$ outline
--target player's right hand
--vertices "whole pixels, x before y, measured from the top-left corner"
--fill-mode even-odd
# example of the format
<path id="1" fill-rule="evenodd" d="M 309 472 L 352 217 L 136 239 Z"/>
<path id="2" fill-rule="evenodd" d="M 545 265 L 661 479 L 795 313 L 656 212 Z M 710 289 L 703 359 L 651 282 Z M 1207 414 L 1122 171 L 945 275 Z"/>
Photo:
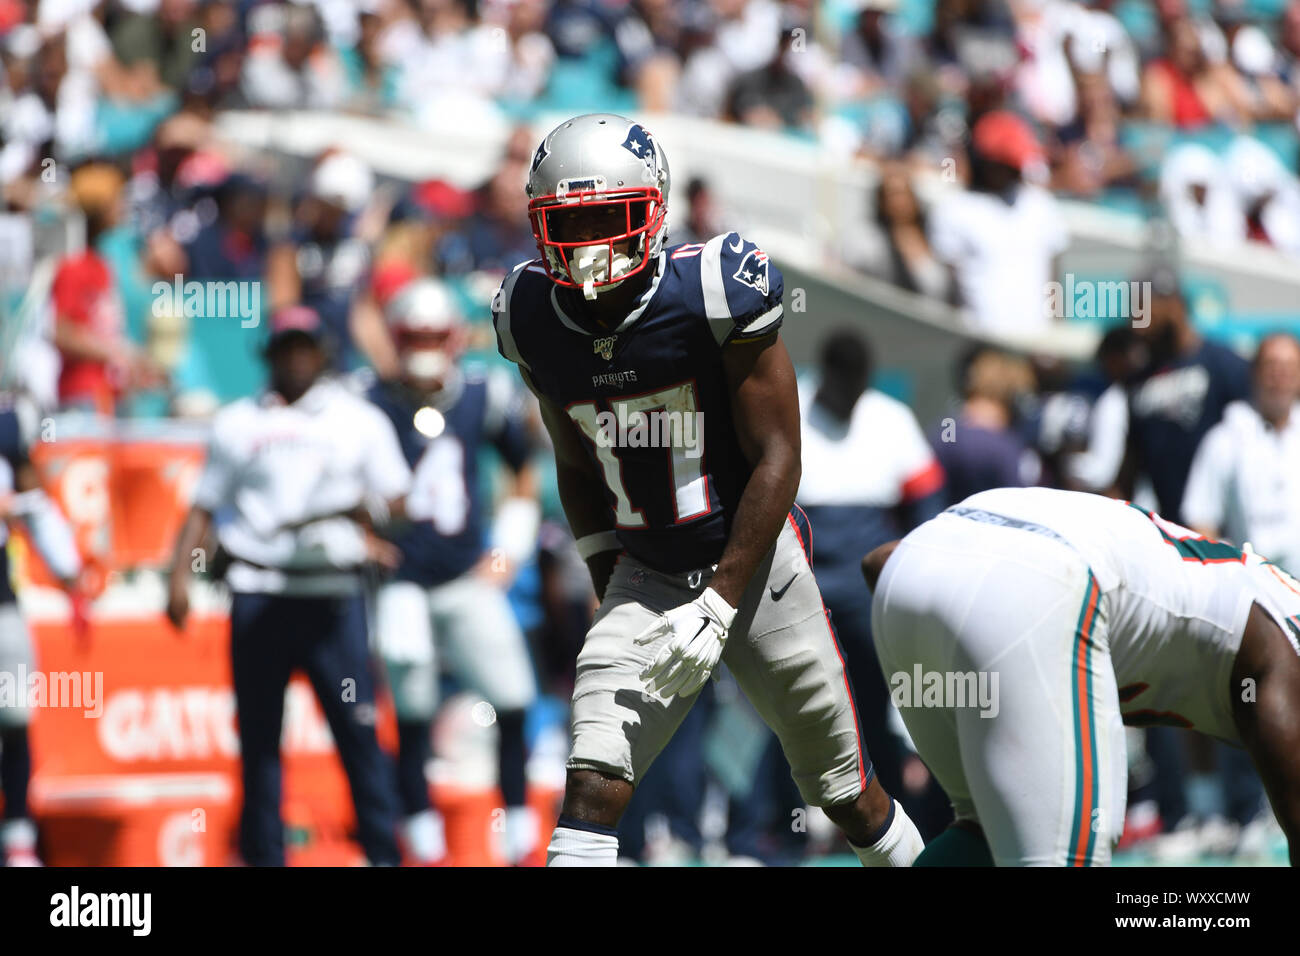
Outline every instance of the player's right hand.
<path id="1" fill-rule="evenodd" d="M 640 675 L 650 688 L 666 700 L 675 694 L 690 696 L 702 687 L 720 660 L 730 627 L 737 613 L 712 587 L 706 589 L 694 601 L 670 610 L 633 639 L 640 645 L 650 644 L 668 634 L 672 635 L 654 661 Z"/>
<path id="2" fill-rule="evenodd" d="M 189 611 L 189 598 L 187 585 L 169 587 L 169 595 L 165 613 L 168 619 L 177 630 L 183 632 L 185 624 Z"/>
<path id="3" fill-rule="evenodd" d="M 400 550 L 397 546 L 367 529 L 363 529 L 365 538 L 365 547 L 366 561 L 390 571 L 395 570 L 400 564 L 402 555 Z"/>
<path id="4" fill-rule="evenodd" d="M 83 649 L 88 648 L 90 644 L 91 628 L 90 613 L 91 600 L 89 594 L 81 588 L 76 580 L 65 583 L 65 589 L 70 609 L 70 623 L 76 644 Z"/>

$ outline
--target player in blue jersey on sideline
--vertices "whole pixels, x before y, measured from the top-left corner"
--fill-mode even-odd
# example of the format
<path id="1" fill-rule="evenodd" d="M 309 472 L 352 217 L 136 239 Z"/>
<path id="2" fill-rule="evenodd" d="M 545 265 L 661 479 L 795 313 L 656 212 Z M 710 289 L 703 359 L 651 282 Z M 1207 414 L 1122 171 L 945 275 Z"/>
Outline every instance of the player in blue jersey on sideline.
<path id="1" fill-rule="evenodd" d="M 446 854 L 442 817 L 431 807 L 424 769 L 430 754 L 430 727 L 438 700 L 437 650 L 447 654 L 454 673 L 493 707 L 499 734 L 499 781 L 505 803 L 502 853 L 508 862 L 519 863 L 538 845 L 538 821 L 525 802 L 524 712 L 537 695 L 535 678 L 525 639 L 505 595 L 515 569 L 532 554 L 540 521 L 535 472 L 528 462 L 535 446 L 521 392 L 505 375 L 462 370 L 458 361 L 468 332 L 447 286 L 435 279 L 416 279 L 390 301 L 385 315 L 399 356 L 400 378 L 374 384 L 367 394 L 393 424 L 415 480 L 405 511 L 410 522 L 393 540 L 403 554 L 394 578 L 380 587 L 376 603 L 376 631 L 380 652 L 386 663 L 398 717 L 400 790 L 406 817 L 402 830 L 408 854 L 416 861 L 432 864 Z M 510 477 L 490 530 L 479 470 L 479 451 L 490 444 L 507 465 Z"/>
<path id="2" fill-rule="evenodd" d="M 865 865 L 908 865 L 921 850 L 921 838 L 901 807 L 881 788 L 865 752 L 841 656 L 809 565 L 810 528 L 793 501 L 801 477 L 799 407 L 794 369 L 778 333 L 783 313 L 781 275 L 760 247 L 732 232 L 669 248 L 665 244 L 669 168 L 662 147 L 642 125 L 612 114 L 589 114 L 565 122 L 546 136 L 534 155 L 527 187 L 530 219 L 542 258 L 517 265 L 498 290 L 493 309 L 499 349 L 538 397 L 555 449 L 561 501 L 602 602 L 579 657 L 573 700 L 573 737 L 563 809 L 547 852 L 550 865 L 613 865 L 617 857 L 619 820 L 633 790 L 722 661 L 781 742 L 802 795 L 839 825 Z"/>

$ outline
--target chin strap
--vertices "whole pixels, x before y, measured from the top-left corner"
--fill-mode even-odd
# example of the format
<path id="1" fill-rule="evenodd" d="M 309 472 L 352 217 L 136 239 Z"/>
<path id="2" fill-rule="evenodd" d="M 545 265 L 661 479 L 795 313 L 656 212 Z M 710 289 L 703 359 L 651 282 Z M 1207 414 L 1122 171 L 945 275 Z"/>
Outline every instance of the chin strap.
<path id="1" fill-rule="evenodd" d="M 611 264 L 609 256 L 609 247 L 603 243 L 576 248 L 573 253 L 573 271 L 575 280 L 580 276 L 584 296 L 588 301 L 595 300 L 602 290 L 614 288 L 618 280 L 632 270 L 634 266 L 632 259 L 623 253 L 615 252 Z M 598 288 L 595 284 L 598 279 L 608 283 Z"/>

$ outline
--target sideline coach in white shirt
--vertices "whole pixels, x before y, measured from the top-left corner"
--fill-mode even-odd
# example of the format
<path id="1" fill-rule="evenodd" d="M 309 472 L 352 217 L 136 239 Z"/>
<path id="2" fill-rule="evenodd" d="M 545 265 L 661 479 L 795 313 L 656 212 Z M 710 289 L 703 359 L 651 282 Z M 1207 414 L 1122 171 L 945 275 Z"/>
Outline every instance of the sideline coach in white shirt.
<path id="1" fill-rule="evenodd" d="M 168 618 L 180 629 L 185 625 L 192 556 L 212 526 L 229 565 L 225 577 L 232 592 L 231 655 L 240 737 L 244 799 L 240 825 L 240 851 L 247 865 L 283 865 L 285 858 L 281 802 L 280 740 L 285 689 L 294 669 L 306 672 L 325 714 L 350 783 L 363 848 L 372 864 L 398 864 L 396 778 L 390 761 L 375 736 L 375 681 L 368 646 L 362 570 L 369 562 L 395 567 L 398 552 L 370 530 L 367 509 L 387 504 L 389 516 L 399 511 L 412 479 L 391 424 L 379 410 L 323 374 L 328 363 L 320 317 L 311 309 L 295 305 L 274 315 L 266 355 L 270 370 L 269 388 L 258 397 L 240 400 L 221 410 L 214 419 L 208 459 L 196 491 L 194 505 L 179 539 L 169 587 Z"/>
<path id="2" fill-rule="evenodd" d="M 1229 403 L 1220 422 L 1206 434 L 1192 462 L 1182 506 L 1184 523 L 1209 537 L 1224 537 L 1238 544 L 1250 542 L 1256 551 L 1294 573 L 1300 573 L 1300 339 L 1281 332 L 1266 337 L 1260 342 L 1252 370 L 1253 401 Z"/>

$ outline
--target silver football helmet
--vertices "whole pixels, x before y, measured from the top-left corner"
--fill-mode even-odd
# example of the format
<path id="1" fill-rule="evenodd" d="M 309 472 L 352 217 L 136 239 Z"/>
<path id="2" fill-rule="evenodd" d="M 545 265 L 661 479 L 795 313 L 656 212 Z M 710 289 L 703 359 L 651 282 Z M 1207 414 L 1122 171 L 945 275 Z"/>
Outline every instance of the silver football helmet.
<path id="1" fill-rule="evenodd" d="M 559 285 L 581 289 L 589 300 L 648 267 L 662 249 L 666 235 L 666 207 L 670 183 L 669 166 L 662 147 L 641 124 L 614 114 L 585 114 L 562 123 L 546 136 L 534 154 L 526 189 L 533 234 L 550 277 Z M 598 235 L 565 236 L 559 213 L 574 209 L 607 211 L 613 224 Z"/>
<path id="2" fill-rule="evenodd" d="M 407 283 L 390 301 L 385 310 L 385 316 L 398 352 L 403 373 L 410 381 L 447 383 L 464 348 L 468 336 L 463 316 L 450 289 L 442 281 L 432 278 L 417 278 Z"/>

